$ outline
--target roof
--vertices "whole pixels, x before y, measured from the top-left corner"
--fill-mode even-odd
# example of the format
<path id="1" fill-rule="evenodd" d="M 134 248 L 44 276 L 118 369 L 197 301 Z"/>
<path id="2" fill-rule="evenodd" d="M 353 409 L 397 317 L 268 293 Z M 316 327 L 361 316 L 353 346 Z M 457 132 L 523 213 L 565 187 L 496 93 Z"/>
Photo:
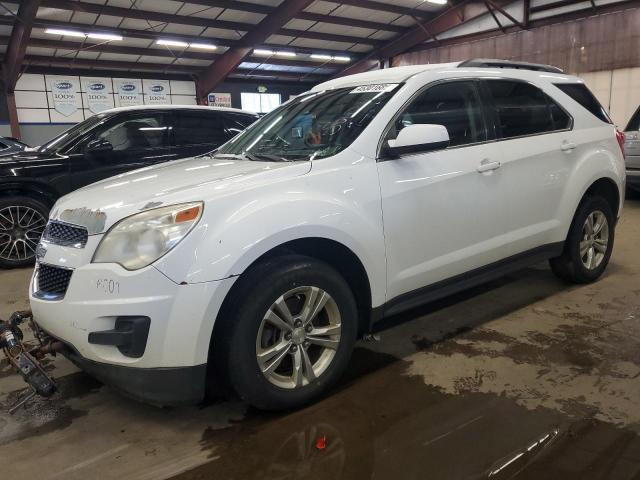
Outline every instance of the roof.
<path id="1" fill-rule="evenodd" d="M 382 83 L 400 83 L 417 74 L 425 72 L 457 67 L 460 62 L 449 63 L 414 65 L 388 68 L 361 73 L 338 78 L 322 83 L 314 87 L 311 91 L 318 91 L 335 88 L 362 85 L 368 85 Z"/>
<path id="2" fill-rule="evenodd" d="M 371 71 L 337 78 L 320 84 L 311 89 L 311 91 L 320 91 L 329 89 L 365 85 L 403 83 L 413 76 L 427 72 L 436 72 L 444 70 L 459 69 L 479 75 L 503 75 L 506 70 L 515 78 L 529 78 L 533 75 L 540 78 L 552 78 L 570 81 L 581 81 L 578 77 L 565 74 L 557 68 L 544 65 L 482 59 L 447 63 L 403 66 Z"/>
<path id="3" fill-rule="evenodd" d="M 162 109 L 160 110 L 172 109 L 178 109 L 183 110 L 187 109 L 194 110 L 208 110 L 221 111 L 235 113 L 239 113 L 257 116 L 257 113 L 245 110 L 233 108 L 208 106 L 194 105 L 182 105 L 173 104 L 169 105 L 143 105 L 122 107 L 118 107 L 106 110 L 100 113 L 113 113 L 125 111 L 152 110 Z"/>

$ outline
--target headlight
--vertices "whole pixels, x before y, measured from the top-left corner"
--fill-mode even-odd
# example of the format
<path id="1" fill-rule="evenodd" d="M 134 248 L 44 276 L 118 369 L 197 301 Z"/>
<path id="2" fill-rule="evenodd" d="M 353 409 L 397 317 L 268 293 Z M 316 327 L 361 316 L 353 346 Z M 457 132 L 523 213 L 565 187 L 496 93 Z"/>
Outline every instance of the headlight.
<path id="1" fill-rule="evenodd" d="M 93 258 L 92 263 L 117 263 L 129 270 L 136 270 L 144 267 L 152 263 L 167 253 L 188 234 L 200 219 L 203 209 L 203 202 L 186 203 L 144 211 L 123 219 L 110 228 L 101 241 Z"/>

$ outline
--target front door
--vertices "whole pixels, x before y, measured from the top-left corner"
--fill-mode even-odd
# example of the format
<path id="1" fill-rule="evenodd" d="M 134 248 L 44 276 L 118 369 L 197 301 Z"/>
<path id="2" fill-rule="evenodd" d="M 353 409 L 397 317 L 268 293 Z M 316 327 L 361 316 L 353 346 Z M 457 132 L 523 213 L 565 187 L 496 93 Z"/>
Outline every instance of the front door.
<path id="1" fill-rule="evenodd" d="M 70 153 L 70 157 L 73 187 L 77 188 L 115 175 L 177 158 L 169 142 L 171 126 L 169 115 L 161 111 L 151 111 L 147 112 L 126 112 L 109 120 L 77 144 Z M 96 145 L 103 145 L 100 149 L 92 150 Z"/>
<path id="2" fill-rule="evenodd" d="M 437 124 L 446 126 L 450 137 L 450 147 L 443 150 L 409 155 L 378 162 L 387 257 L 388 283 L 388 300 L 501 259 L 501 248 L 505 241 L 505 206 L 503 199 L 505 187 L 500 167 L 501 159 L 485 120 L 476 81 L 452 81 L 427 87 L 395 118 L 383 141 L 395 138 L 401 129 L 412 124 Z"/>

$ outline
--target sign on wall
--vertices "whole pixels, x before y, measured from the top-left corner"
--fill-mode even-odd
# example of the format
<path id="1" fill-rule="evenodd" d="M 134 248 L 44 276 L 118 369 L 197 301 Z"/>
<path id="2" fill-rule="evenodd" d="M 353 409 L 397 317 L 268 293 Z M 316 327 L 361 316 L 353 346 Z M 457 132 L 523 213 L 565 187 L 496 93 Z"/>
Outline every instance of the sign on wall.
<path id="1" fill-rule="evenodd" d="M 141 92 L 142 88 L 141 79 L 114 79 L 120 106 L 130 106 L 141 105 L 143 104 Z"/>
<path id="2" fill-rule="evenodd" d="M 88 78 L 85 82 L 85 87 L 87 99 L 88 107 L 91 112 L 96 114 L 113 107 L 112 95 L 111 94 L 111 80 L 106 78 Z"/>
<path id="3" fill-rule="evenodd" d="M 79 100 L 77 90 L 77 79 L 72 77 L 68 78 L 64 78 L 52 79 L 50 83 L 55 110 L 59 113 L 65 116 L 71 116 L 79 109 Z"/>
<path id="4" fill-rule="evenodd" d="M 225 107 L 232 108 L 231 93 L 210 93 L 208 96 L 208 105 L 211 106 L 221 107 Z"/>
<path id="5" fill-rule="evenodd" d="M 166 104 L 170 104 L 170 90 L 169 81 L 165 80 L 149 80 L 151 81 L 144 80 L 146 98 L 145 96 L 145 104 L 151 105 Z"/>

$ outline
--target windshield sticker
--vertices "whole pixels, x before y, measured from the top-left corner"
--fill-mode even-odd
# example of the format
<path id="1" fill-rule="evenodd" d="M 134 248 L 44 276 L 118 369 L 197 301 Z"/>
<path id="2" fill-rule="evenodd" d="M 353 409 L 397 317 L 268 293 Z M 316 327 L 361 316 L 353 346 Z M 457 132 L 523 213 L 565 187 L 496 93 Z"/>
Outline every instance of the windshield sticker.
<path id="1" fill-rule="evenodd" d="M 365 85 L 357 87 L 348 93 L 353 94 L 370 93 L 389 92 L 395 89 L 399 84 L 374 84 L 370 85 Z"/>

